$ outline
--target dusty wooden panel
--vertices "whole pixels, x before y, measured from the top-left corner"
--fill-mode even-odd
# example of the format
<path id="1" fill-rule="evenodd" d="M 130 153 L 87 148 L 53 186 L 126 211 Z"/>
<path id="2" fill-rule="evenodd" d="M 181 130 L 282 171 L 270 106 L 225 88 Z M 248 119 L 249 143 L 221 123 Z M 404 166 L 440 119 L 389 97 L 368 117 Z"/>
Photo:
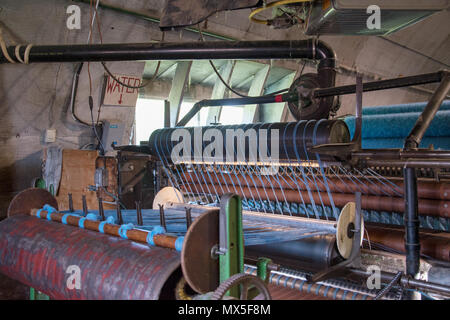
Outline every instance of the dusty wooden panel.
<path id="1" fill-rule="evenodd" d="M 98 196 L 102 198 L 104 201 L 113 202 L 116 200 L 110 194 L 117 195 L 118 193 L 118 181 L 117 177 L 118 173 L 117 161 L 115 157 L 103 157 L 101 156 L 96 159 L 95 164 L 96 168 L 103 169 L 103 174 L 106 178 L 106 187 L 101 189 L 97 191 Z M 104 204 L 105 208 L 108 208 L 108 204 Z"/>
<path id="2" fill-rule="evenodd" d="M 66 149 L 63 150 L 61 179 L 60 186 L 57 196 L 58 203 L 60 210 L 66 210 L 69 208 L 68 199 L 68 193 L 72 194 L 74 209 L 82 209 L 82 195 L 86 195 L 86 199 L 88 208 L 97 209 L 98 207 L 98 203 L 97 196 L 95 191 L 89 191 L 88 187 L 91 185 L 95 185 L 94 178 L 96 166 L 96 160 L 98 156 L 98 151 L 78 150 L 70 150 Z M 106 203 L 103 208 L 108 209 L 112 209 L 115 207 Z"/>

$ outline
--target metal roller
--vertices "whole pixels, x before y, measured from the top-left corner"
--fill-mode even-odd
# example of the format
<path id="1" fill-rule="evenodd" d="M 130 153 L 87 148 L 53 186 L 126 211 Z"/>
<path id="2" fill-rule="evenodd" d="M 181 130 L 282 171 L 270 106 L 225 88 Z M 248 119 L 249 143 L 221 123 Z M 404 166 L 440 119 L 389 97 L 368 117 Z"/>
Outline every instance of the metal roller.
<path id="1" fill-rule="evenodd" d="M 174 298 L 174 289 L 181 275 L 179 254 L 174 250 L 153 247 L 114 237 L 25 215 L 16 215 L 5 220 L 0 223 L 0 272 L 10 277 L 46 294 L 53 299 L 93 299 L 119 300 L 132 299 L 138 300 L 145 299 L 169 299 Z M 70 275 L 69 266 L 79 267 L 81 278 L 80 289 L 69 289 L 67 283 Z"/>
<path id="2" fill-rule="evenodd" d="M 236 158 L 241 156 L 246 161 L 258 156 L 254 151 L 250 150 L 248 144 L 241 140 L 231 142 L 227 140 L 227 132 L 235 132 L 248 133 L 245 140 L 256 139 L 255 147 L 261 145 L 260 139 L 267 139 L 266 145 L 268 150 L 271 150 L 271 144 L 272 134 L 276 134 L 271 130 L 278 130 L 279 158 L 283 160 L 316 160 L 315 154 L 309 152 L 309 148 L 315 145 L 335 143 L 345 143 L 350 141 L 350 137 L 348 129 L 344 122 L 340 120 L 313 121 L 315 120 L 286 123 L 267 123 L 236 125 L 177 128 L 166 128 L 157 130 L 153 132 L 149 140 L 149 146 L 151 154 L 167 161 L 171 161 L 171 157 L 174 146 L 181 142 L 184 143 L 178 134 L 182 130 L 186 130 L 189 134 L 190 140 L 189 144 L 191 160 L 195 161 L 194 155 L 201 153 L 210 142 L 203 138 L 206 131 L 215 132 L 219 131 L 223 138 L 223 157 L 222 161 L 226 161 L 227 142 L 230 146 L 235 146 L 243 142 L 244 147 L 244 151 L 236 151 L 236 147 L 229 151 L 234 152 Z M 263 137 L 259 135 L 260 130 L 267 130 L 267 135 Z M 254 129 L 256 134 L 252 135 L 250 133 Z M 329 159 L 332 157 L 325 157 L 322 159 Z M 198 138 L 197 144 L 194 144 Z"/>
<path id="3" fill-rule="evenodd" d="M 336 237 L 333 235 L 319 235 L 312 237 L 298 240 L 279 243 L 274 243 L 261 245 L 247 246 L 246 248 L 246 256 L 253 258 L 261 257 L 261 256 L 269 258 L 280 264 L 294 268 L 305 269 L 311 271 L 323 269 L 335 264 L 342 260 L 338 252 L 336 244 Z"/>

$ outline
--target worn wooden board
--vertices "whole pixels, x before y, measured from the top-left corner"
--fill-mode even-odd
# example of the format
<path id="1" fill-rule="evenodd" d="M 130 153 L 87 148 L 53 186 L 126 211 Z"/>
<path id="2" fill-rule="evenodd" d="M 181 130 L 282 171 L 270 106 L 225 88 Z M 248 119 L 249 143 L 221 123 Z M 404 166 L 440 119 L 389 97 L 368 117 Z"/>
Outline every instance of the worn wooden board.
<path id="1" fill-rule="evenodd" d="M 88 187 L 95 184 L 94 182 L 94 178 L 96 166 L 96 160 L 98 156 L 98 151 L 80 150 L 72 150 L 66 149 L 63 150 L 61 179 L 60 186 L 57 196 L 56 196 L 60 210 L 69 210 L 68 197 L 68 193 L 72 194 L 74 209 L 82 209 L 82 195 L 85 195 L 87 203 L 89 209 L 98 209 L 98 203 L 97 196 L 95 191 L 89 191 Z M 104 204 L 104 209 L 114 209 L 115 207 L 108 204 Z"/>

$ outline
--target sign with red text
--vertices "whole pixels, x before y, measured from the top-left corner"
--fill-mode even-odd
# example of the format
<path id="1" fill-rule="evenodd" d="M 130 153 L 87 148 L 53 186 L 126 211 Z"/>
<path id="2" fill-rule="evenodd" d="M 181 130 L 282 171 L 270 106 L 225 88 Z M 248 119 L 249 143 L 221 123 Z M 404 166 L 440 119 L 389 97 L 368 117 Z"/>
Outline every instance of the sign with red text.
<path id="1" fill-rule="evenodd" d="M 137 87 L 141 85 L 141 78 L 131 75 L 126 75 L 114 74 L 115 78 L 121 82 L 118 82 L 110 76 L 107 77 L 107 81 L 105 91 L 103 102 L 104 105 L 121 106 L 126 106 L 135 107 L 136 103 L 138 97 L 139 89 L 132 87 Z"/>

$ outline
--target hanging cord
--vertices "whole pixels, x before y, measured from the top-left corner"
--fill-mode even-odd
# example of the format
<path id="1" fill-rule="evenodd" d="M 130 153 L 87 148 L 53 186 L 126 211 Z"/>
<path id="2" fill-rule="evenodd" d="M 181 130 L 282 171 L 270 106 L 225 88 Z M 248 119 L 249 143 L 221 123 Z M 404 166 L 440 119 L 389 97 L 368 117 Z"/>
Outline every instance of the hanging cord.
<path id="1" fill-rule="evenodd" d="M 271 8 L 275 8 L 284 5 L 295 4 L 309 2 L 310 4 L 313 0 L 282 0 L 280 1 L 275 1 L 265 5 L 252 11 L 249 16 L 249 19 L 253 22 L 261 24 L 268 25 L 270 24 L 269 20 L 265 20 L 254 18 L 255 15 L 267 9 Z"/>
<path id="2" fill-rule="evenodd" d="M 151 83 L 157 78 L 160 67 L 161 61 L 158 61 L 158 63 L 155 71 L 154 74 L 151 79 L 141 85 L 137 86 L 132 86 L 124 83 L 117 79 L 112 73 L 106 66 L 104 62 L 101 62 L 102 65 L 104 69 L 112 79 L 119 83 L 121 85 L 128 88 L 133 89 L 140 89 L 146 87 Z"/>
<path id="3" fill-rule="evenodd" d="M 123 86 L 127 88 L 134 89 L 140 89 L 146 87 L 151 83 L 157 78 L 161 63 L 161 61 L 158 61 L 155 71 L 151 79 L 150 79 L 146 82 L 138 86 L 133 86 L 122 82 L 118 79 L 113 74 L 106 65 L 103 61 L 101 63 L 104 69 L 111 78 L 118 83 Z M 101 30 L 99 17 L 98 13 L 97 14 L 97 26 L 101 43 L 103 44 L 103 42 Z M 160 41 L 160 43 L 164 42 L 165 37 L 165 33 L 163 31 L 162 33 L 162 37 Z M 96 8 L 94 12 L 97 12 Z"/>
<path id="4" fill-rule="evenodd" d="M 209 60 L 209 62 L 214 71 L 220 80 L 228 90 L 241 97 L 247 98 L 251 98 L 253 96 L 247 96 L 249 95 L 242 94 L 235 90 L 224 80 L 215 66 L 212 60 Z M 280 93 L 285 92 L 289 90 L 289 87 L 285 89 L 279 90 L 275 92 L 261 96 L 257 96 L 260 97 L 266 97 L 276 95 Z M 198 24 L 198 29 L 201 39 L 202 42 L 204 42 L 204 39 L 200 24 L 199 26 Z"/>
<path id="5" fill-rule="evenodd" d="M 113 74 L 106 65 L 105 62 L 101 62 L 101 64 L 109 76 L 115 81 L 121 85 L 127 88 L 134 89 L 139 89 L 143 88 L 147 86 L 155 80 L 158 76 L 159 68 L 160 70 L 161 61 L 158 61 L 155 71 L 151 79 L 145 83 L 141 85 L 137 86 L 133 86 L 126 84 L 122 82 L 118 79 Z M 98 14 L 97 7 L 95 7 L 94 9 L 97 17 L 97 27 L 99 35 L 100 41 L 103 45 L 103 39 L 101 29 L 100 15 Z M 98 109 L 97 119 L 96 123 L 99 124 L 99 122 L 101 110 L 102 105 L 100 105 Z M 160 42 L 164 42 L 165 34 L 166 33 L 162 32 L 162 37 Z"/>
<path id="6" fill-rule="evenodd" d="M 29 64 L 29 59 L 30 51 L 33 46 L 32 44 L 28 44 L 26 47 L 23 58 L 20 55 L 20 49 L 23 45 L 16 45 L 15 48 L 15 57 L 19 63 L 25 64 Z M 10 63 L 15 64 L 16 62 L 11 57 L 8 52 L 7 47 L 5 41 L 3 37 L 3 29 L 4 28 L 0 27 L 0 47 L 3 55 Z"/>

